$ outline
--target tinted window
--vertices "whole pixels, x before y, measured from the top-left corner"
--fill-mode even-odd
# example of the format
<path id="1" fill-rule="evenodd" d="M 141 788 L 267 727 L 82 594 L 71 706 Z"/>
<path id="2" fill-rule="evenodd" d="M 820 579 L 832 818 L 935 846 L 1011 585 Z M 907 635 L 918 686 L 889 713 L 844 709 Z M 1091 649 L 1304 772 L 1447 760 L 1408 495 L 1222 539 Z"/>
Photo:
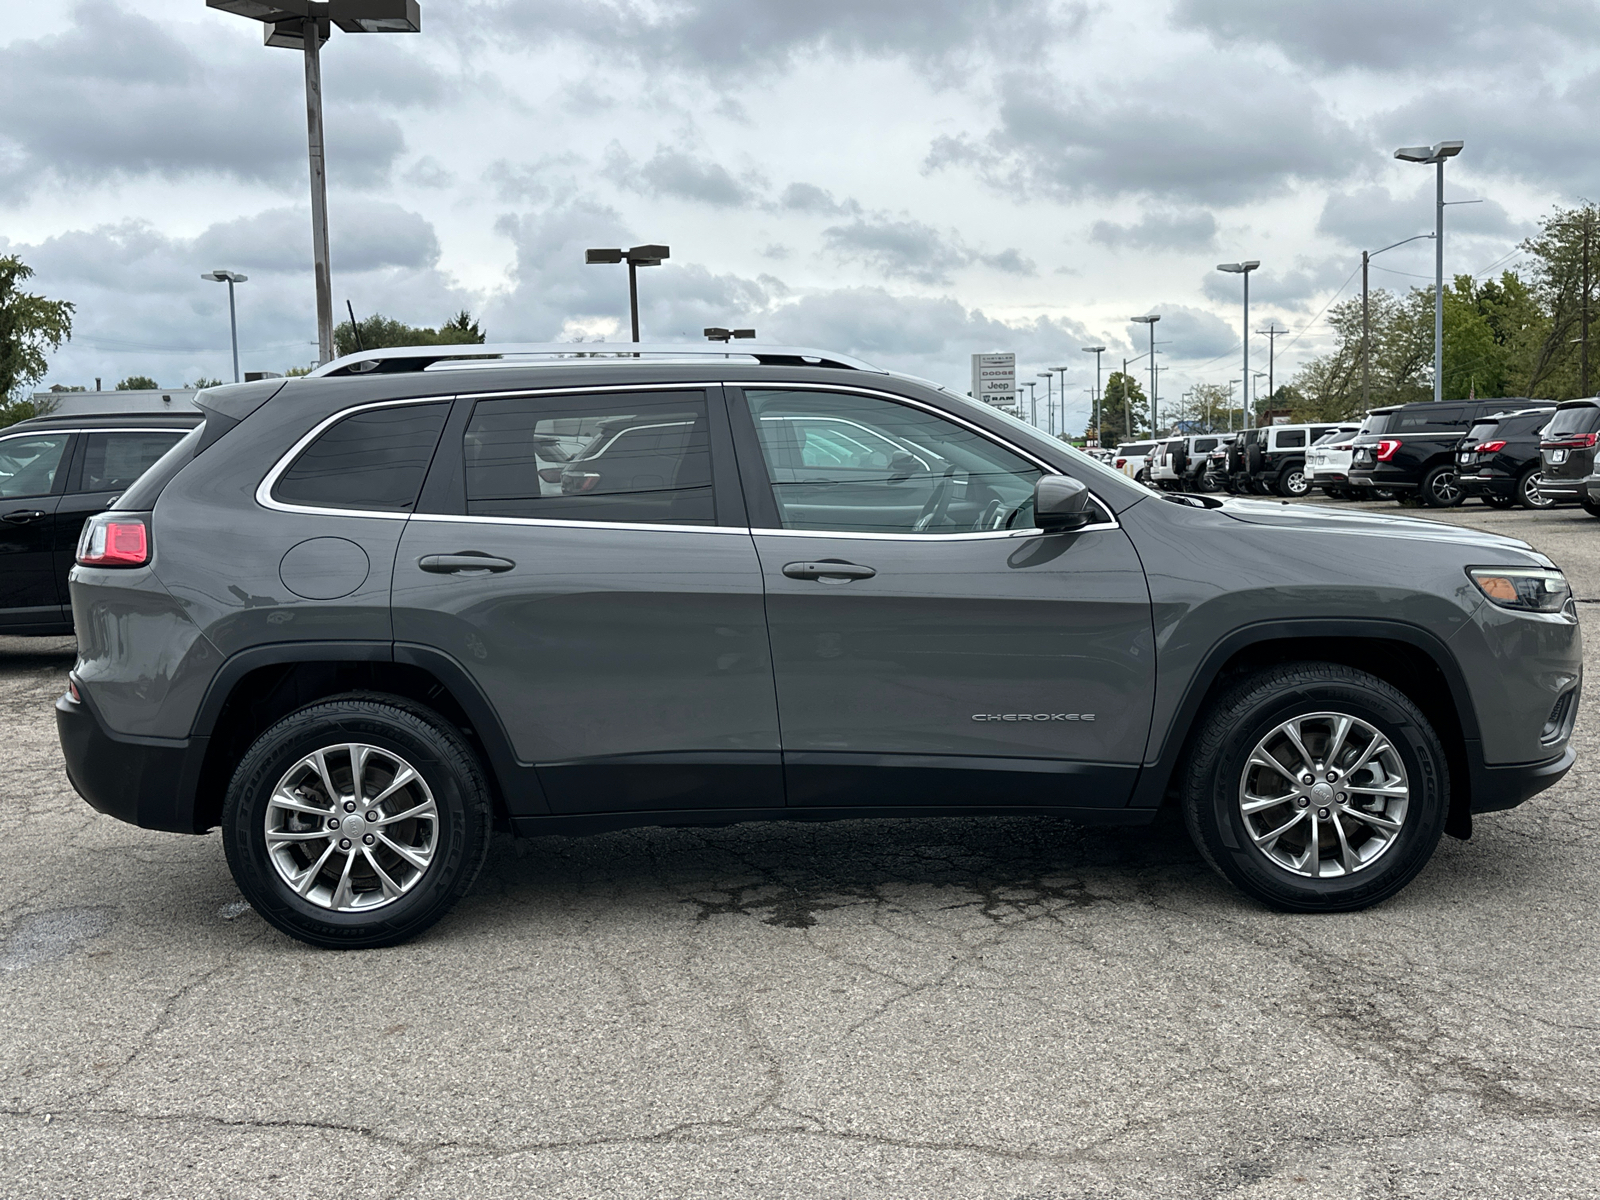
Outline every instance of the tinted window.
<path id="1" fill-rule="evenodd" d="M 1600 408 L 1590 405 L 1581 405 L 1557 410 L 1546 429 L 1544 437 L 1553 438 L 1600 431 Z"/>
<path id="2" fill-rule="evenodd" d="M 1218 444 L 1218 439 L 1214 438 L 1197 438 L 1194 443 L 1194 453 L 1204 453 L 1213 450 Z"/>
<path id="3" fill-rule="evenodd" d="M 415 502 L 450 407 L 445 402 L 376 408 L 341 419 L 321 434 L 295 461 L 274 487 L 273 496 L 281 502 L 308 506 L 379 511 L 409 511 Z"/>
<path id="4" fill-rule="evenodd" d="M 703 392 L 519 398 L 478 402 L 464 436 L 467 512 L 472 515 L 648 524 L 715 525 L 708 418 Z M 850 453 L 849 447 L 815 448 L 818 455 Z"/>
<path id="5" fill-rule="evenodd" d="M 1300 448 L 1306 445 L 1306 430 L 1300 430 L 1279 432 L 1276 436 L 1276 448 L 1281 449 Z"/>
<path id="6" fill-rule="evenodd" d="M 1467 424 L 1467 410 L 1463 405 L 1426 403 L 1415 408 L 1398 411 L 1390 417 L 1391 422 L 1385 432 L 1400 433 L 1435 433 L 1447 430 L 1462 430 Z"/>
<path id="7" fill-rule="evenodd" d="M 1475 444 L 1489 440 L 1499 429 L 1499 422 L 1476 422 L 1468 431 L 1465 439 L 1468 444 Z"/>
<path id="8" fill-rule="evenodd" d="M 1373 413 L 1364 420 L 1360 431 L 1362 435 L 1378 436 L 1390 432 L 1395 413 L 1391 412 Z"/>
<path id="9" fill-rule="evenodd" d="M 21 435 L 0 441 L 0 498 L 45 495 L 51 492 L 70 433 L 51 433 L 34 435 Z"/>
<path id="10" fill-rule="evenodd" d="M 86 434 L 82 473 L 76 490 L 83 492 L 123 491 L 128 488 L 183 437 L 183 430 L 146 432 L 114 431 Z"/>
<path id="11" fill-rule="evenodd" d="M 944 534 L 1031 527 L 1033 486 L 1043 471 L 979 433 L 919 408 L 882 399 L 842 393 L 749 390 L 746 394 L 783 528 L 851 532 Z M 859 445 L 863 452 L 846 461 L 822 462 L 807 449 L 819 438 Z"/>
<path id="12" fill-rule="evenodd" d="M 138 481 L 119 497 L 114 507 L 123 511 L 141 511 L 153 508 L 156 500 L 169 482 L 198 454 L 197 447 L 205 435 L 206 424 L 202 423 L 186 434 L 153 466 L 141 476 Z"/>

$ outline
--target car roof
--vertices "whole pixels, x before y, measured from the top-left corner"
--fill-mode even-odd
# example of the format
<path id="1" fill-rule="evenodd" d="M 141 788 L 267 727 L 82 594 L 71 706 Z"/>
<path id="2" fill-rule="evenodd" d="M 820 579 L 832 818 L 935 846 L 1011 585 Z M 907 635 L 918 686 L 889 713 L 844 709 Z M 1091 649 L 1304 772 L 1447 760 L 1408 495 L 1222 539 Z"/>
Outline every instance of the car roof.
<path id="1" fill-rule="evenodd" d="M 60 430 L 137 429 L 171 429 L 185 431 L 204 421 L 204 413 L 195 412 L 125 412 L 101 414 L 73 415 L 54 414 L 28 419 L 0 429 L 0 437 L 20 432 Z"/>

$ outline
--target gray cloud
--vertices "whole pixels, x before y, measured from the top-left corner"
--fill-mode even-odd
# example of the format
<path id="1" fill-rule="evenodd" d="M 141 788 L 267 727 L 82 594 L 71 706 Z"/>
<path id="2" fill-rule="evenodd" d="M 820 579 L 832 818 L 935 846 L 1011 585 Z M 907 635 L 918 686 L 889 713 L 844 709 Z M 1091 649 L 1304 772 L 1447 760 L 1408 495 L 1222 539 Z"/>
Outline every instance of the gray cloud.
<path id="1" fill-rule="evenodd" d="M 895 219 L 883 214 L 858 218 L 846 224 L 831 226 L 823 231 L 824 245 L 841 259 L 863 262 L 891 278 L 904 278 L 927 284 L 946 282 L 952 270 L 978 263 L 1012 274 L 1034 275 L 1036 266 L 1012 248 L 991 255 L 969 249 L 956 234 L 945 234 L 931 226 L 911 219 Z"/>
<path id="2" fill-rule="evenodd" d="M 1210 211 L 1195 209 L 1180 211 L 1155 211 L 1145 213 L 1136 224 L 1118 224 L 1103 220 L 1095 222 L 1090 233 L 1091 240 L 1114 248 L 1127 247 L 1150 249 L 1198 250 L 1214 245 L 1217 231 L 1217 221 Z"/>
<path id="3" fill-rule="evenodd" d="M 714 207 L 744 207 L 758 201 L 759 177 L 736 178 L 723 166 L 685 149 L 659 145 L 651 158 L 638 164 L 619 145 L 613 144 L 607 155 L 607 173 L 621 186 L 644 196 L 662 196 L 708 204 Z"/>
<path id="4" fill-rule="evenodd" d="M 999 126 L 982 139 L 947 134 L 935 140 L 925 163 L 928 170 L 956 167 L 974 169 L 992 185 L 1008 191 L 1025 190 L 1063 199 L 1135 193 L 1207 203 L 1240 203 L 1283 191 L 1291 182 L 1348 175 L 1350 162 L 1371 152 L 1365 141 L 1329 111 L 1317 93 L 1301 80 L 1269 71 L 1219 72 L 1214 58 L 1169 65 L 1157 75 L 1132 78 L 1113 93 L 1057 88 L 1037 75 L 1012 72 L 1000 84 Z M 1197 102 L 1197 89 L 1203 89 L 1204 103 Z"/>
<path id="5" fill-rule="evenodd" d="M 1386 187 L 1372 186 L 1329 194 L 1317 223 L 1317 231 L 1359 249 L 1376 250 L 1413 235 L 1433 232 L 1435 191 L 1431 168 L 1416 189 L 1408 194 L 1397 194 Z M 1447 240 L 1468 236 L 1514 242 L 1531 232 L 1527 226 L 1512 219 L 1503 206 L 1493 199 L 1483 198 L 1481 203 L 1451 204 L 1446 215 Z M 1452 185 L 1447 176 L 1447 199 L 1473 198 L 1471 190 Z"/>
<path id="6" fill-rule="evenodd" d="M 1149 310 L 1160 315 L 1155 331 L 1159 361 L 1163 357 L 1171 361 L 1195 361 L 1216 358 L 1238 344 L 1238 329 L 1210 312 L 1180 304 L 1160 304 Z M 1127 339 L 1136 354 L 1148 349 L 1150 333 L 1144 324 L 1129 322 L 1125 328 Z M 1148 371 L 1148 359 L 1143 368 Z"/>
<path id="7" fill-rule="evenodd" d="M 778 208 L 796 212 L 832 216 L 853 215 L 861 213 L 861 206 L 853 198 L 838 202 L 830 192 L 816 185 L 803 182 L 794 182 L 787 186 L 777 202 Z"/>
<path id="8" fill-rule="evenodd" d="M 1343 0 L 1339 3 L 1281 3 L 1276 0 L 1178 0 L 1173 11 L 1175 25 L 1203 30 L 1223 45 L 1244 42 L 1272 45 L 1294 61 L 1330 69 L 1353 67 L 1415 71 L 1457 67 L 1465 57 L 1500 63 L 1541 53 L 1556 39 L 1589 44 L 1600 31 L 1600 10 L 1565 0 L 1529 0 L 1511 7 L 1497 0 Z"/>

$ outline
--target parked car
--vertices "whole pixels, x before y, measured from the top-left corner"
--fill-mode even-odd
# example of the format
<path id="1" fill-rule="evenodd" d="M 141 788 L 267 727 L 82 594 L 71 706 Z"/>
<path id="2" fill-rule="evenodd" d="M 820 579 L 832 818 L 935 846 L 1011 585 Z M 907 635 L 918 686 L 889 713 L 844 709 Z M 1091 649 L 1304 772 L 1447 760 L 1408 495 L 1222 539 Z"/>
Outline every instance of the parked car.
<path id="1" fill-rule="evenodd" d="M 1464 497 L 1480 497 L 1489 506 L 1507 508 L 1517 505 L 1534 510 L 1552 507 L 1556 500 L 1541 490 L 1542 468 L 1540 444 L 1541 432 L 1555 411 L 1555 405 L 1543 405 L 1483 417 L 1473 424 L 1457 450 L 1457 480 Z"/>
<path id="2" fill-rule="evenodd" d="M 1161 441 L 1152 452 L 1153 456 L 1149 476 L 1152 483 L 1163 490 L 1204 492 L 1208 490 L 1205 479 L 1208 456 L 1219 444 L 1219 435 L 1190 435 Z"/>
<path id="3" fill-rule="evenodd" d="M 202 419 L 199 413 L 164 413 L 32 418 L 0 429 L 0 635 L 62 635 L 74 632 L 66 583 L 81 529 L 89 516 L 102 510 Z"/>
<path id="4" fill-rule="evenodd" d="M 1348 474 L 1355 436 L 1362 427 L 1358 424 L 1343 424 L 1314 441 L 1307 451 L 1305 469 L 1306 479 L 1310 488 L 1319 489 L 1331 499 L 1354 499 L 1355 494 L 1348 484 Z"/>
<path id="5" fill-rule="evenodd" d="M 1355 442 L 1349 482 L 1358 489 L 1378 488 L 1390 490 L 1400 499 L 1415 498 L 1436 509 L 1458 505 L 1464 497 L 1457 481 L 1456 449 L 1472 424 L 1484 416 L 1533 406 L 1531 399 L 1499 399 L 1425 402 L 1371 410 Z"/>
<path id="6" fill-rule="evenodd" d="M 1596 445 L 1600 438 L 1600 399 L 1582 399 L 1562 403 L 1556 407 L 1542 434 L 1540 492 L 1553 501 L 1574 499 L 1591 515 L 1600 516 L 1600 479 L 1596 479 Z"/>
<path id="7" fill-rule="evenodd" d="M 352 948 L 395 943 L 430 925 L 469 889 L 494 826 L 533 836 L 660 824 L 929 815 L 1048 814 L 1119 824 L 1147 823 L 1172 796 L 1207 861 L 1245 892 L 1285 911 L 1350 911 L 1391 897 L 1427 863 L 1442 832 L 1467 835 L 1473 815 L 1520 804 L 1569 770 L 1583 658 L 1575 606 L 1560 570 L 1522 542 L 1430 521 L 1154 492 L 992 407 L 838 355 L 784 347 L 740 346 L 709 362 L 703 346 L 630 349 L 627 357 L 574 359 L 560 346 L 486 348 L 497 360 L 449 362 L 485 346 L 376 349 L 337 360 L 300 379 L 225 386 L 201 395 L 205 420 L 84 529 L 70 586 L 81 649 L 56 710 L 68 778 L 95 809 L 151 829 L 198 833 L 216 827 L 237 885 L 268 923 L 311 944 Z M 653 468 L 595 492 L 546 489 L 539 446 L 564 422 L 607 431 L 671 427 Z M 878 448 L 839 456 L 834 434 Z"/>
<path id="8" fill-rule="evenodd" d="M 1129 442 L 1118 446 L 1114 452 L 1112 467 L 1137 482 L 1145 482 L 1146 461 L 1148 454 L 1159 444 L 1154 441 Z"/>
<path id="9" fill-rule="evenodd" d="M 1289 498 L 1299 498 L 1308 494 L 1310 486 L 1305 473 L 1306 452 L 1310 444 L 1338 427 L 1333 422 L 1315 424 L 1286 424 L 1261 427 L 1243 431 L 1239 441 L 1239 469 L 1232 476 L 1236 493 L 1276 494 Z"/>
<path id="10" fill-rule="evenodd" d="M 1206 490 L 1212 492 L 1227 490 L 1230 485 L 1228 464 L 1230 456 L 1240 435 L 1236 433 L 1219 434 L 1217 444 L 1206 456 L 1205 475 Z"/>

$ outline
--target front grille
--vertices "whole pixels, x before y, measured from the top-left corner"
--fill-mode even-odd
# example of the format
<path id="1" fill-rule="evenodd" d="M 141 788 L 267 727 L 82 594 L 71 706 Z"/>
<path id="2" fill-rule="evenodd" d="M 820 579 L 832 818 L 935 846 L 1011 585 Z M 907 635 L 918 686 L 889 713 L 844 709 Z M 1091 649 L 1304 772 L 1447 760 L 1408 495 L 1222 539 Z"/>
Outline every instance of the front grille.
<path id="1" fill-rule="evenodd" d="M 1572 713 L 1575 690 L 1569 690 L 1560 696 L 1553 707 L 1541 732 L 1540 739 L 1542 744 L 1552 744 L 1561 740 L 1570 734 L 1570 720 Z"/>

